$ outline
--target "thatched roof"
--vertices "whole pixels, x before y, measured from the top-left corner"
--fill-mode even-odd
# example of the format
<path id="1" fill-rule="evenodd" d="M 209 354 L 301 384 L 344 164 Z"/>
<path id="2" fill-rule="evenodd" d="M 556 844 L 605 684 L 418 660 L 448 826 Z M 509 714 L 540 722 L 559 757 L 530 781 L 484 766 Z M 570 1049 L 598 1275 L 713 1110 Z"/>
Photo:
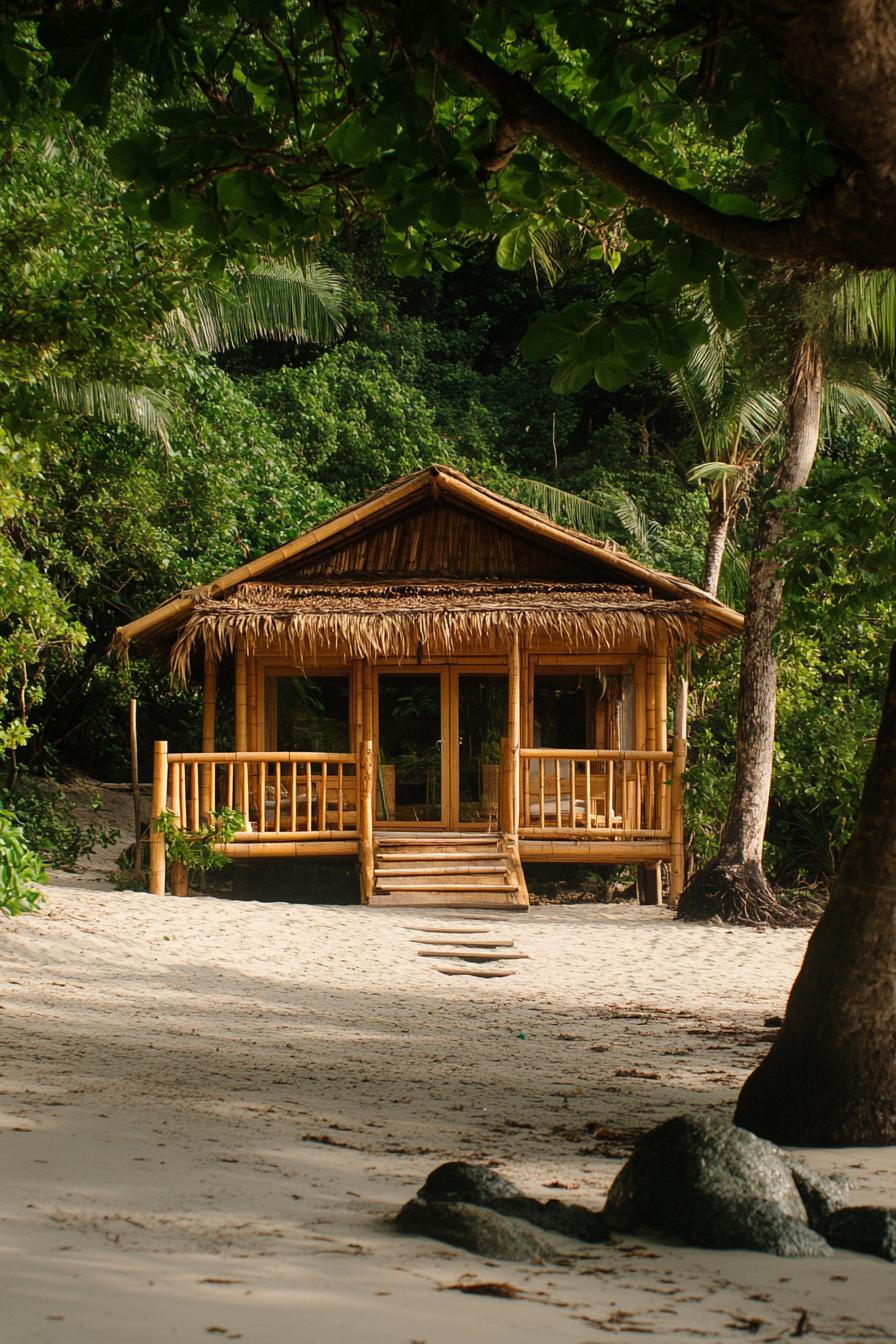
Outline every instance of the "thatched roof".
<path id="1" fill-rule="evenodd" d="M 559 639 L 571 646 L 607 651 L 624 641 L 654 642 L 659 627 L 672 643 L 703 643 L 701 614 L 685 601 L 646 598 L 629 586 L 604 584 L 475 582 L 460 584 L 433 582 L 279 585 L 243 582 L 223 598 L 199 598 L 171 654 L 174 673 L 185 678 L 193 651 L 201 643 L 218 658 L 245 643 L 266 645 L 302 665 L 325 653 L 351 658 L 414 658 L 419 653 L 442 656 L 470 646 L 505 645 L 517 635 L 524 643 L 535 636 Z"/>
<path id="2" fill-rule="evenodd" d="M 205 585 L 178 594 L 149 613 L 119 628 L 113 646 L 123 652 L 132 640 L 142 639 L 158 650 L 183 647 L 195 617 L 207 612 L 210 599 L 230 599 L 242 586 L 302 584 L 304 568 L 313 568 L 316 559 L 349 539 L 364 536 L 385 522 L 406 520 L 426 502 L 434 501 L 464 510 L 520 538 L 527 538 L 574 563 L 582 572 L 580 595 L 590 586 L 606 582 L 630 585 L 638 592 L 639 610 L 646 614 L 655 601 L 675 604 L 681 626 L 698 617 L 704 644 L 739 634 L 744 621 L 739 614 L 686 580 L 641 564 L 613 543 L 588 536 L 561 525 L 537 511 L 503 497 L 449 467 L 434 465 L 390 483 L 357 505 L 344 510 L 295 539 Z M 316 616 L 321 631 L 336 613 L 320 612 Z M 388 585 L 393 588 L 409 574 L 389 572 Z M 603 606 L 604 629 L 609 629 L 610 612 Z M 308 623 L 316 614 L 308 609 Z M 440 620 L 450 619 L 444 611 Z"/>

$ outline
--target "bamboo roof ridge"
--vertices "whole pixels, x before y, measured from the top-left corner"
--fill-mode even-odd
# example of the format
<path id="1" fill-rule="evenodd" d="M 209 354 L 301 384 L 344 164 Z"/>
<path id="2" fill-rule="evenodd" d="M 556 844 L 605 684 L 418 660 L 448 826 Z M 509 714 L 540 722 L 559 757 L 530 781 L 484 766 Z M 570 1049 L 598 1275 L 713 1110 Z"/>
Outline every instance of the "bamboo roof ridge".
<path id="1" fill-rule="evenodd" d="M 415 658 L 421 649 L 440 656 L 470 645 L 541 636 L 606 651 L 623 640 L 642 642 L 654 639 L 659 625 L 672 643 L 703 643 L 703 615 L 683 599 L 654 598 L 625 585 L 542 582 L 395 582 L 294 585 L 243 583 L 224 596 L 199 598 L 171 652 L 173 674 L 186 679 L 192 654 L 200 643 L 218 659 L 244 642 L 262 643 L 294 658 L 300 665 L 323 653 L 337 653 L 349 658 Z"/>

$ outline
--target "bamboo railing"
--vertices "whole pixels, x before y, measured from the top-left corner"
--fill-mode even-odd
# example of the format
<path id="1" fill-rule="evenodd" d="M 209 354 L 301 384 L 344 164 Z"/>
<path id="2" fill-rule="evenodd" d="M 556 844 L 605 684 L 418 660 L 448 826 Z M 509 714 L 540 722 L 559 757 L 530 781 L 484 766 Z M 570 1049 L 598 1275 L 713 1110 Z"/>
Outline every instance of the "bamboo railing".
<path id="1" fill-rule="evenodd" d="M 523 748 L 519 752 L 521 764 L 519 834 L 524 837 L 557 834 L 606 838 L 672 840 L 673 753 L 664 751 L 604 750 L 575 750 Z"/>
<path id="2" fill-rule="evenodd" d="M 197 831 L 218 808 L 226 807 L 242 814 L 246 826 L 234 836 L 234 841 L 254 841 L 357 836 L 358 828 L 357 761 L 353 753 L 295 752 L 243 752 L 220 752 L 172 753 L 167 755 L 167 785 L 165 805 L 185 830 Z"/>

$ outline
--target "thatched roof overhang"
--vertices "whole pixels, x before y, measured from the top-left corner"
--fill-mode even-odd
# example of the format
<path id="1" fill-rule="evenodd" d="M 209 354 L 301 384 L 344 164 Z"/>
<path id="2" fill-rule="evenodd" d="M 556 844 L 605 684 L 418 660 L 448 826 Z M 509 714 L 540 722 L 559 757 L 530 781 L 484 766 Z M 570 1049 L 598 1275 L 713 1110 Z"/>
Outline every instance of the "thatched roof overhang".
<path id="1" fill-rule="evenodd" d="M 489 645 L 506 645 L 516 636 L 525 644 L 537 637 L 562 641 L 567 647 L 608 651 L 624 642 L 653 645 L 659 636 L 672 645 L 711 643 L 718 633 L 706 629 L 705 614 L 688 601 L 651 598 L 628 586 L 530 582 L 398 583 L 287 585 L 241 583 L 226 596 L 199 598 L 171 653 L 172 671 L 186 679 L 193 652 L 201 645 L 219 659 L 240 645 L 264 646 L 305 665 L 322 655 L 375 659 L 414 659 L 420 656 L 443 656 Z"/>
<path id="2" fill-rule="evenodd" d="M 498 495 L 449 466 L 433 465 L 393 482 L 292 541 L 208 583 L 176 595 L 152 611 L 119 628 L 112 646 L 121 652 L 137 639 L 159 652 L 170 649 L 173 641 L 182 644 L 194 616 L 205 610 L 209 601 L 231 597 L 239 586 L 283 583 L 285 568 L 292 568 L 388 517 L 402 517 L 424 500 L 433 499 L 461 506 L 525 536 L 534 538 L 587 565 L 592 562 L 640 590 L 642 611 L 654 600 L 672 600 L 682 620 L 699 618 L 702 644 L 738 635 L 744 622 L 742 616 L 689 582 L 637 562 L 613 543 L 590 537 L 563 526 L 535 510 Z"/>

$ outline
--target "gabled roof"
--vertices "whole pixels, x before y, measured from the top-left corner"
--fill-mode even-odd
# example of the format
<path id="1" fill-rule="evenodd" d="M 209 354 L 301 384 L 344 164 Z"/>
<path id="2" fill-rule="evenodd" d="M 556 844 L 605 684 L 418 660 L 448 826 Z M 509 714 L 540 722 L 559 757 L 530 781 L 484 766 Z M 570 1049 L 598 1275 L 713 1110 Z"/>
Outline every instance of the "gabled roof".
<path id="1" fill-rule="evenodd" d="M 647 597 L 686 601 L 692 614 L 700 619 L 706 643 L 740 633 L 744 617 L 691 583 L 635 561 L 614 543 L 596 539 L 563 526 L 534 509 L 505 498 L 449 466 L 433 465 L 394 481 L 369 496 L 361 503 L 347 508 L 288 543 L 209 582 L 180 593 L 151 612 L 117 629 L 114 646 L 123 651 L 133 640 L 146 639 L 154 643 L 170 641 L 190 617 L 198 601 L 225 596 L 243 582 L 276 581 L 276 571 L 287 562 L 313 553 L 391 516 L 412 509 L 415 504 L 436 501 L 454 504 L 493 519 L 496 524 L 530 536 L 534 540 L 583 559 L 599 560 L 601 567 L 618 576 L 618 582 L 641 587 Z"/>

